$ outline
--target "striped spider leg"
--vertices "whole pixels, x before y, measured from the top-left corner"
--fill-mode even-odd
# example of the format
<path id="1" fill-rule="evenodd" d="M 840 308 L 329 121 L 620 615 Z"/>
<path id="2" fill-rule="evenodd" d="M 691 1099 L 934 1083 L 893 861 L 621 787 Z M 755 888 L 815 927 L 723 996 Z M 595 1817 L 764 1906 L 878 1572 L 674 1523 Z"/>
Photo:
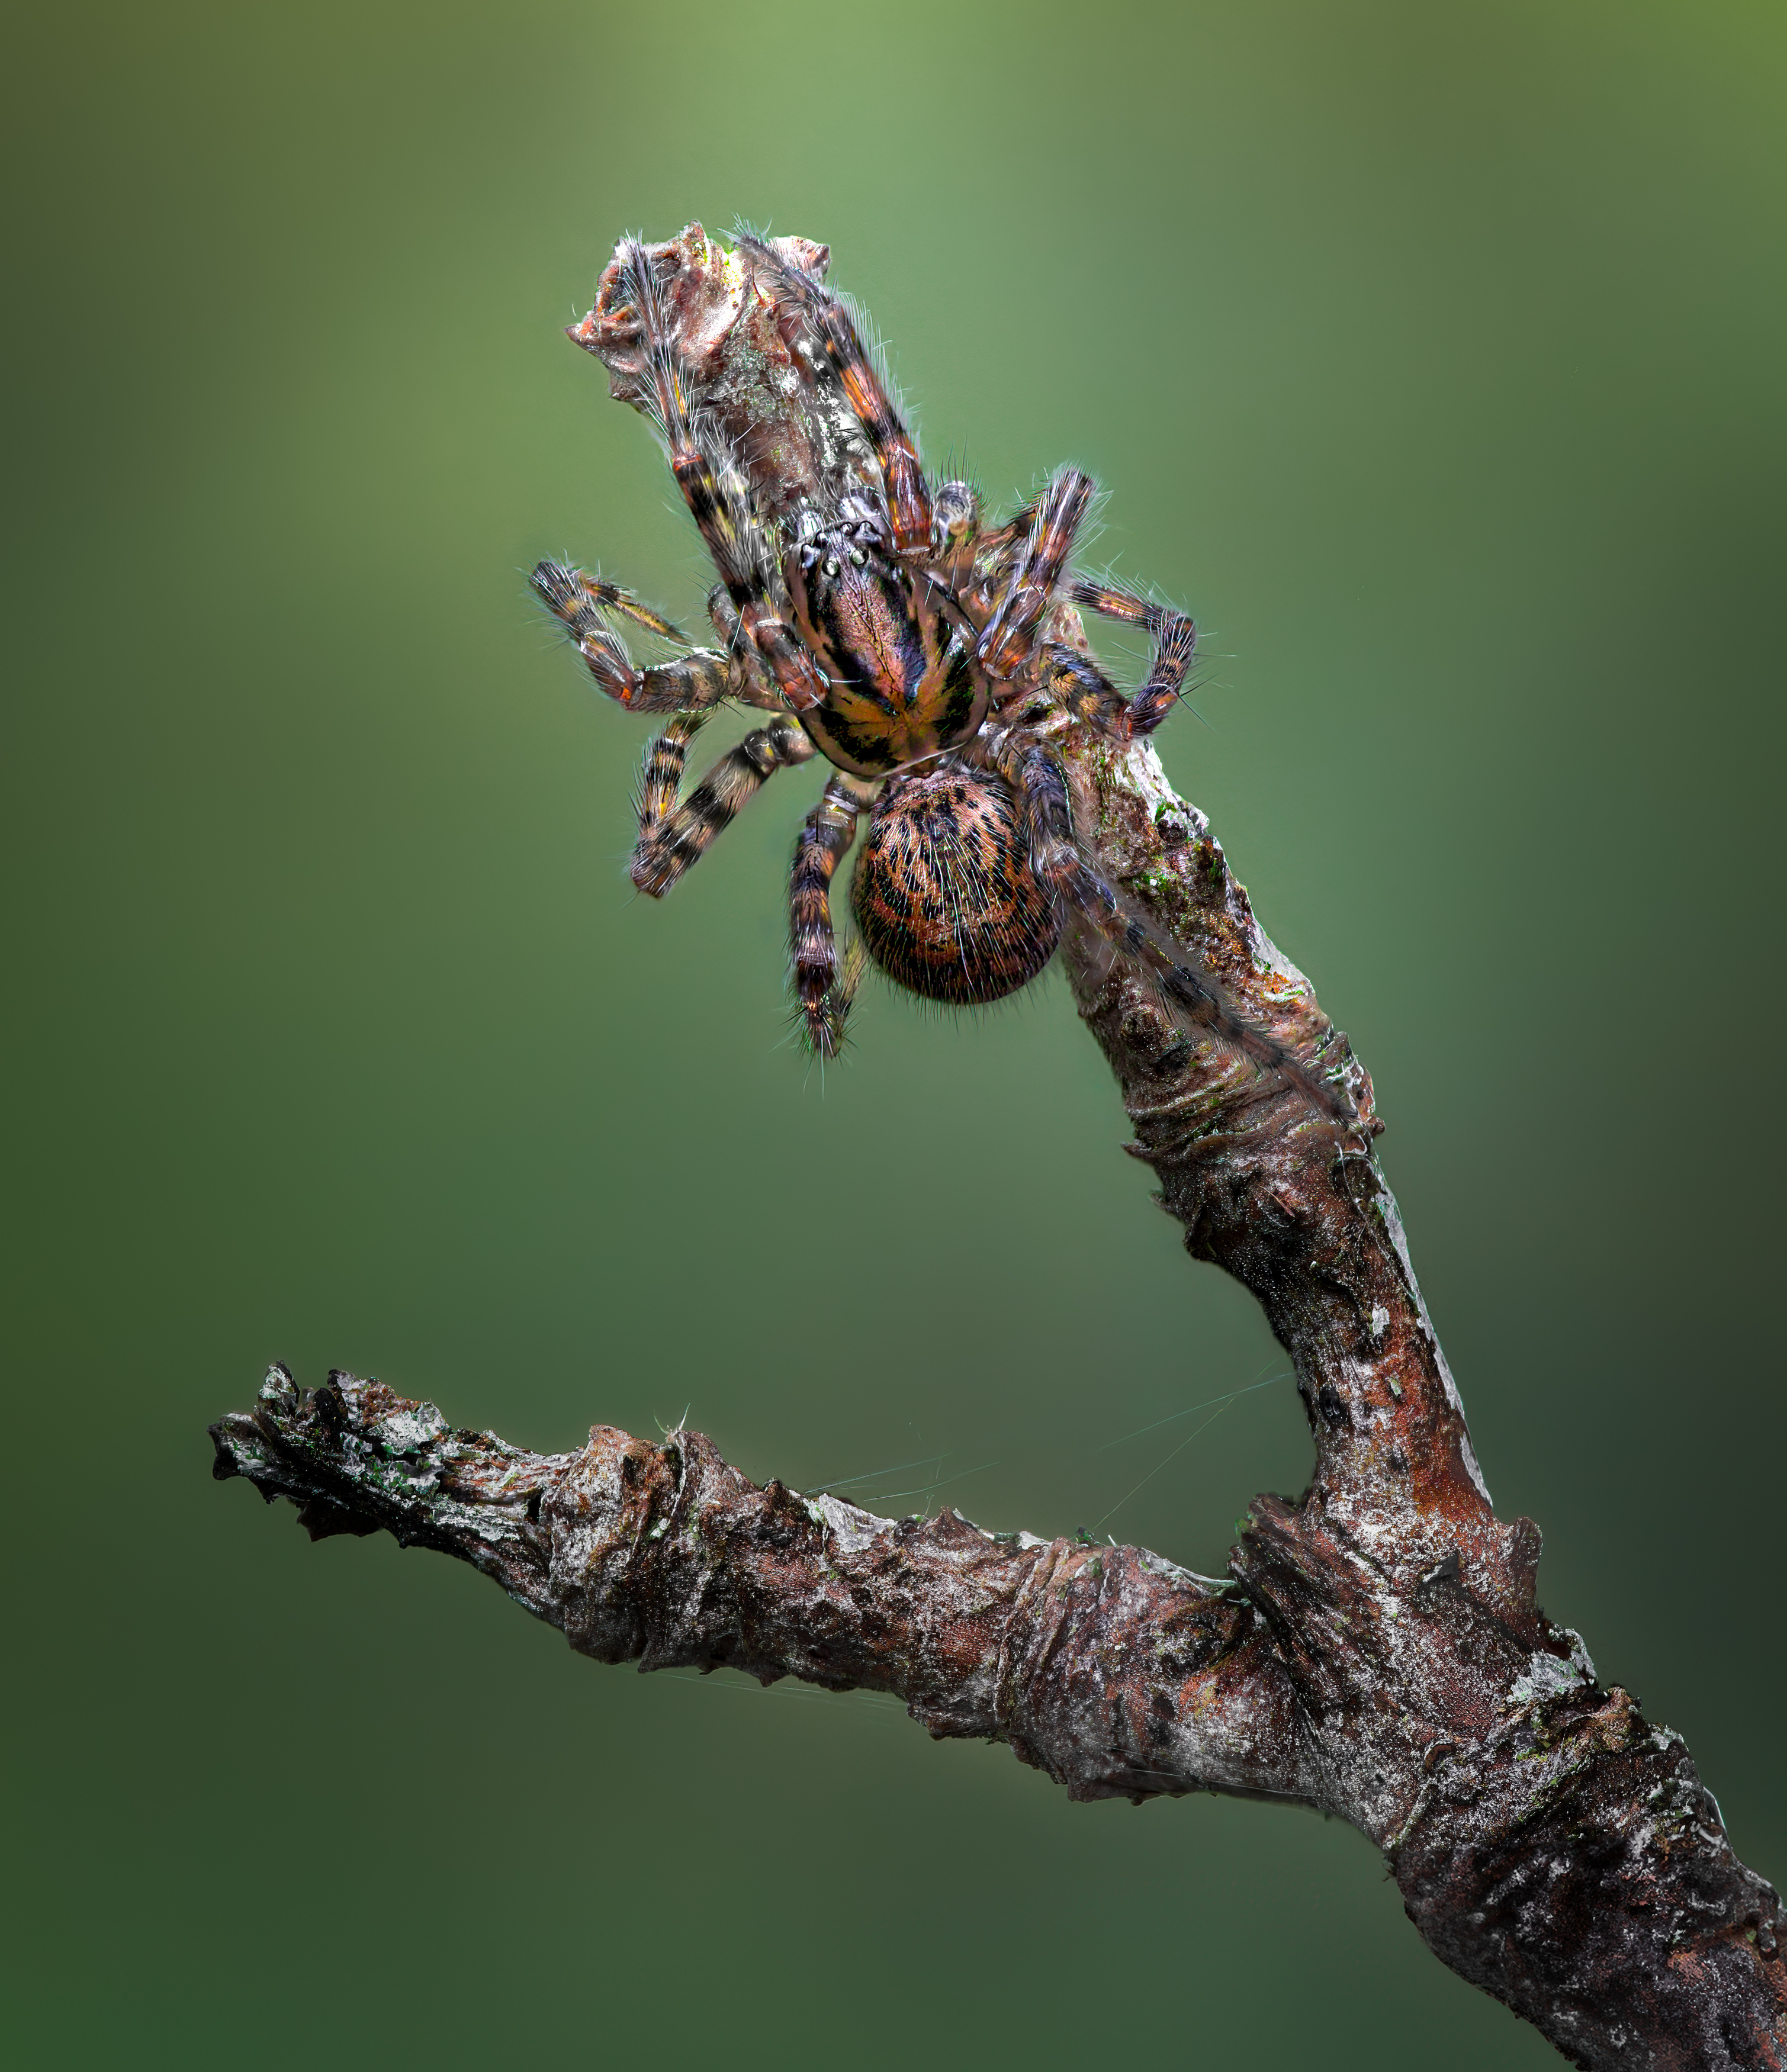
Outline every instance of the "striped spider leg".
<path id="1" fill-rule="evenodd" d="M 677 627 L 619 586 L 574 567 L 542 560 L 529 574 L 530 586 L 566 631 L 599 689 L 628 709 L 648 713 L 681 713 L 710 709 L 728 697 L 746 696 L 743 668 L 725 653 L 694 648 L 668 663 L 640 670 L 634 665 L 623 639 L 611 623 L 610 615 L 623 616 L 661 639 L 688 646 Z M 717 629 L 726 634 L 726 621 L 717 620 Z"/>
<path id="2" fill-rule="evenodd" d="M 637 803 L 640 834 L 629 870 L 638 889 L 661 898 L 776 770 L 809 758 L 813 745 L 781 711 L 780 701 L 758 656 L 742 642 L 739 616 L 723 587 L 709 596 L 710 615 L 731 652 L 694 648 L 663 664 L 638 669 L 607 615 L 618 613 L 661 638 L 681 640 L 677 627 L 619 586 L 559 564 L 542 561 L 532 574 L 533 587 L 568 631 L 599 688 L 629 710 L 673 715 L 647 753 Z M 686 801 L 677 802 L 689 745 L 718 707 L 729 698 L 769 709 L 776 717 L 745 738 L 707 771 Z"/>
<path id="3" fill-rule="evenodd" d="M 774 549 L 756 513 L 751 487 L 716 429 L 702 417 L 690 401 L 692 384 L 678 349 L 651 255 L 637 240 L 628 239 L 616 250 L 619 278 L 629 294 L 640 329 L 641 363 L 649 388 L 649 413 L 665 443 L 672 471 L 738 618 L 741 639 L 760 657 L 789 711 L 806 711 L 821 701 L 826 687 L 810 656 L 789 628 L 776 598 L 780 586 Z"/>
<path id="4" fill-rule="evenodd" d="M 706 771 L 686 800 L 676 803 L 688 742 L 711 713 L 704 710 L 677 716 L 648 754 L 639 802 L 640 835 L 628 871 L 635 886 L 654 898 L 662 898 L 777 771 L 807 762 L 817 752 L 809 738 L 789 715 L 777 712 L 764 726 L 754 730 Z"/>
<path id="5" fill-rule="evenodd" d="M 802 1037 L 807 1048 L 822 1060 L 837 1056 L 842 1046 L 846 1022 L 867 963 L 867 953 L 860 935 L 853 936 L 840 969 L 830 901 L 834 874 L 854 841 L 859 815 L 873 810 L 874 800 L 858 783 L 835 773 L 803 823 L 795 845 L 789 882 L 789 921 L 792 975 Z"/>
<path id="6" fill-rule="evenodd" d="M 818 343 L 863 431 L 880 473 L 895 553 L 904 559 L 928 557 L 933 549 L 934 523 L 932 500 L 914 440 L 863 343 L 847 305 L 801 270 L 789 264 L 762 240 L 741 231 L 737 240 L 776 302 L 779 327 L 791 352 L 799 352 L 802 327 Z"/>
<path id="7" fill-rule="evenodd" d="M 1196 652 L 1196 628 L 1190 616 L 1125 591 L 1080 580 L 1071 584 L 1068 594 L 1073 604 L 1148 631 L 1154 643 L 1148 674 L 1141 689 L 1126 698 L 1094 664 L 1069 647 L 1046 643 L 1040 676 L 1049 692 L 1069 713 L 1108 738 L 1121 742 L 1153 734 L 1179 699 Z"/>
<path id="8" fill-rule="evenodd" d="M 1056 598 L 1062 578 L 1094 491 L 1091 479 L 1077 468 L 1063 468 L 1031 508 L 1028 533 L 1016 556 L 1003 592 L 979 638 L 976 658 L 986 675 L 998 681 L 1020 674 L 1030 660 L 1038 629 Z"/>
<path id="9" fill-rule="evenodd" d="M 712 704 L 677 713 L 647 751 L 637 803 L 640 837 L 628 872 L 636 888 L 660 898 L 698 858 L 775 772 L 810 760 L 815 749 L 805 733 L 784 714 L 777 689 L 757 652 L 745 641 L 739 614 L 722 584 L 709 594 L 709 615 L 729 648 L 734 684 L 727 694 L 774 714 L 764 726 L 755 730 L 708 769 L 686 800 L 677 803 L 688 745 L 716 708 Z"/>
<path id="10" fill-rule="evenodd" d="M 1039 667 L 1034 654 L 1036 635 L 1060 593 L 1077 534 L 1090 502 L 1093 486 L 1082 472 L 1068 467 L 1055 478 L 1046 494 L 1012 521 L 1008 536 L 1027 520 L 1027 534 L 1006 551 L 1007 584 L 979 639 L 979 659 L 989 674 L 1012 684 L 998 703 L 1008 705 L 1027 694 L 1026 676 L 1033 674 L 1072 714 L 1113 740 L 1126 740 L 1155 731 L 1180 694 L 1196 651 L 1196 623 L 1187 615 L 1125 590 L 1082 580 L 1066 584 L 1072 602 L 1121 623 L 1143 627 L 1155 643 L 1149 673 L 1140 691 L 1126 698 L 1091 660 L 1060 643 L 1044 643 Z"/>
<path id="11" fill-rule="evenodd" d="M 1015 729 L 990 739 L 984 748 L 986 762 L 1012 789 L 1027 834 L 1031 870 L 1057 897 L 1071 906 L 1118 950 L 1152 974 L 1163 996 L 1222 1045 L 1246 1056 L 1262 1071 L 1295 1086 L 1324 1113 L 1344 1125 L 1358 1119 L 1348 1093 L 1324 1079 L 1262 1028 L 1238 1013 L 1214 976 L 1185 962 L 1187 952 L 1171 935 L 1140 914 L 1088 859 L 1074 824 L 1068 783 L 1064 767 L 1044 742 Z"/>

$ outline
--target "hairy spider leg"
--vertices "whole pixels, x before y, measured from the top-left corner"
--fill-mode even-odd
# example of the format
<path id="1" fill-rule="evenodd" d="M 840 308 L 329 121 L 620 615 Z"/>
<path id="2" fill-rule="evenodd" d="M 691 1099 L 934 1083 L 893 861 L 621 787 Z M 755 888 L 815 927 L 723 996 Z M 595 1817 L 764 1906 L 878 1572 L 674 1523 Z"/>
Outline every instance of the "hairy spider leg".
<path id="1" fill-rule="evenodd" d="M 653 634 L 681 645 L 692 645 L 676 626 L 647 605 L 634 594 L 617 585 L 579 569 L 571 572 L 595 604 L 603 610 L 618 612 Z"/>
<path id="2" fill-rule="evenodd" d="M 640 670 L 634 665 L 624 642 L 604 616 L 607 610 L 619 611 L 666 638 L 681 639 L 671 624 L 616 588 L 575 569 L 543 560 L 529 578 L 533 589 L 564 626 L 600 689 L 629 710 L 657 713 L 709 709 L 729 695 L 742 694 L 741 672 L 727 655 L 698 648 L 667 663 Z"/>
<path id="3" fill-rule="evenodd" d="M 739 619 L 744 638 L 763 660 L 786 704 L 793 711 L 809 709 L 823 701 L 826 688 L 812 660 L 789 630 L 771 594 L 774 557 L 751 507 L 750 488 L 714 428 L 702 421 L 690 403 L 683 364 L 674 347 L 657 278 L 649 254 L 637 240 L 628 240 L 617 250 L 621 275 L 629 283 L 640 331 L 640 362 L 652 388 L 652 413 L 665 444 L 672 471 Z"/>
<path id="4" fill-rule="evenodd" d="M 1099 677 L 1115 700 L 1115 706 L 1099 706 L 1099 715 L 1081 713 L 1101 733 L 1128 741 L 1138 734 L 1153 734 L 1186 688 L 1186 676 L 1198 653 L 1198 627 L 1187 615 L 1129 590 L 1116 590 L 1103 582 L 1075 582 L 1068 586 L 1068 597 L 1086 610 L 1126 626 L 1140 626 L 1155 643 L 1146 683 L 1128 699 Z M 1049 661 L 1072 654 L 1072 662 L 1081 663 L 1071 648 L 1049 648 Z M 1076 709 L 1064 688 L 1056 693 L 1064 705 Z"/>
<path id="5" fill-rule="evenodd" d="M 834 776 L 803 823 L 794 849 L 789 882 L 789 938 L 793 985 L 805 1047 L 823 1059 L 835 1057 L 842 1048 L 846 1022 L 867 959 L 860 939 L 853 939 L 840 974 L 830 902 L 832 878 L 854 839 L 859 816 L 868 804 L 842 777 Z"/>
<path id="6" fill-rule="evenodd" d="M 1196 629 L 1189 616 L 1129 593 L 1086 582 L 1076 582 L 1067 593 L 1073 603 L 1119 622 L 1142 627 L 1151 635 L 1154 645 L 1148 676 L 1140 689 L 1126 699 L 1092 662 L 1071 648 L 1052 643 L 1044 648 L 1044 680 L 1052 694 L 1075 716 L 1111 739 L 1126 740 L 1155 731 L 1180 696 L 1196 651 Z"/>
<path id="7" fill-rule="evenodd" d="M 1029 532 L 1004 590 L 979 640 L 977 657 L 987 675 L 1004 680 L 1018 673 L 1029 660 L 1036 631 L 1057 594 L 1062 575 L 1094 491 L 1091 479 L 1076 468 L 1062 469 L 1034 507 Z"/>
<path id="8" fill-rule="evenodd" d="M 756 237 L 741 232 L 739 245 L 768 278 L 780 314 L 791 307 L 798 311 L 820 343 L 869 443 L 881 475 L 896 553 L 904 557 L 928 554 L 933 547 L 933 508 L 915 442 L 863 343 L 846 305 Z M 796 343 L 782 326 L 791 349 Z"/>
<path id="9" fill-rule="evenodd" d="M 753 730 L 706 771 L 686 800 L 669 810 L 671 796 L 660 789 L 655 796 L 666 809 L 648 827 L 644 811 L 652 800 L 649 771 L 641 799 L 641 834 L 628 870 L 635 886 L 651 896 L 661 898 L 702 855 L 776 770 L 808 761 L 817 751 L 808 735 L 787 716 L 778 713 L 766 726 Z M 677 777 L 692 729 L 680 732 L 675 722 L 653 751 L 665 748 L 666 767 L 671 756 L 677 758 Z"/>
<path id="10" fill-rule="evenodd" d="M 1073 716 L 1113 741 L 1125 742 L 1151 734 L 1160 725 L 1181 693 L 1196 635 L 1191 620 L 1175 614 L 1176 623 L 1158 643 L 1147 682 L 1132 697 L 1126 697 L 1090 659 L 1062 644 L 1044 643 L 1040 673 L 1044 689 Z"/>
<path id="11" fill-rule="evenodd" d="M 1066 774 L 1056 758 L 1039 743 L 1018 744 L 1007 740 L 994 745 L 990 759 L 1016 793 L 1026 816 L 1033 871 L 1085 918 L 1100 933 L 1153 975 L 1163 993 L 1199 1023 L 1262 1069 L 1289 1080 L 1324 1113 L 1344 1124 L 1357 1122 L 1357 1112 L 1346 1092 L 1324 1081 L 1259 1026 L 1237 1013 L 1215 978 L 1180 961 L 1184 950 L 1134 912 L 1119 892 L 1085 859 L 1075 832 Z"/>
<path id="12" fill-rule="evenodd" d="M 677 805 L 690 745 L 711 715 L 710 709 L 682 712 L 673 717 L 662 733 L 650 743 L 643 762 L 639 787 L 635 800 L 641 847 L 655 833 Z"/>
<path id="13" fill-rule="evenodd" d="M 731 694 L 743 702 L 772 711 L 784 709 L 782 699 L 759 653 L 746 638 L 739 616 L 722 584 L 715 584 L 709 592 L 705 604 L 710 621 L 735 667 L 738 679 Z"/>

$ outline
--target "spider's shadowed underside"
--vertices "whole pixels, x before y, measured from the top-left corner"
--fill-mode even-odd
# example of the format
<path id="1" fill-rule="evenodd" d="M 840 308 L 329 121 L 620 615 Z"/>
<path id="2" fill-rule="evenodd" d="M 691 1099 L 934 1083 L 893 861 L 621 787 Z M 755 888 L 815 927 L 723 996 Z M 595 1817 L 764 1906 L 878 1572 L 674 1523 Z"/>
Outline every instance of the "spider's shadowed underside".
<path id="1" fill-rule="evenodd" d="M 574 339 L 628 374 L 614 387 L 650 417 L 719 578 L 707 602 L 717 644 L 697 648 L 624 590 L 573 567 L 543 561 L 531 578 L 603 692 L 631 710 L 668 716 L 644 766 L 632 878 L 641 890 L 661 898 L 777 770 L 822 757 L 833 771 L 795 842 L 789 894 L 793 984 L 804 1042 L 822 1059 L 837 1054 L 866 960 L 912 993 L 950 1004 L 989 1003 L 1028 985 L 1054 956 L 1068 908 L 1145 971 L 1185 1022 L 1346 1124 L 1357 1114 L 1344 1076 L 1304 1059 L 1237 1010 L 1212 972 L 1110 882 L 1082 838 L 1058 741 L 1075 722 L 1117 744 L 1152 734 L 1180 698 L 1195 651 L 1195 626 L 1183 613 L 1074 574 L 1073 553 L 1094 494 L 1089 476 L 1068 467 L 1004 524 L 988 525 L 970 483 L 932 481 L 848 305 L 825 289 L 826 248 L 742 233 L 720 261 L 736 270 L 739 302 L 768 314 L 798 393 L 777 403 L 809 434 L 821 492 L 788 509 L 771 492 L 769 457 L 723 430 L 702 390 L 714 341 L 686 337 L 673 302 L 678 249 L 624 240 Z M 1075 606 L 1143 631 L 1153 645 L 1145 681 L 1126 696 L 1076 641 Z M 767 718 L 681 795 L 689 746 L 713 711 L 730 702 L 760 709 Z M 841 956 L 832 919 L 831 881 L 867 816 L 852 885 L 855 938 Z M 679 650 L 657 666 L 636 666 L 619 630 L 628 621 Z"/>

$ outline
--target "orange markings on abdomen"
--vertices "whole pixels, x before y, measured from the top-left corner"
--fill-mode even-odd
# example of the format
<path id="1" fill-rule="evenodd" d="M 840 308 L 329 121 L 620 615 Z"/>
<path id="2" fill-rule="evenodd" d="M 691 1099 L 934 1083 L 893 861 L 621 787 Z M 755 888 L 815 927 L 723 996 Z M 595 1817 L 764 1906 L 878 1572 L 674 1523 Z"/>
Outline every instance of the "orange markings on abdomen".
<path id="1" fill-rule="evenodd" d="M 879 805 L 854 870 L 851 900 L 865 945 L 875 961 L 894 981 L 927 998 L 959 1005 L 991 1001 L 1020 989 L 1045 967 L 1060 940 L 1060 919 L 1055 902 L 1028 867 L 1012 794 L 1002 782 L 957 769 L 916 774 L 891 784 Z"/>

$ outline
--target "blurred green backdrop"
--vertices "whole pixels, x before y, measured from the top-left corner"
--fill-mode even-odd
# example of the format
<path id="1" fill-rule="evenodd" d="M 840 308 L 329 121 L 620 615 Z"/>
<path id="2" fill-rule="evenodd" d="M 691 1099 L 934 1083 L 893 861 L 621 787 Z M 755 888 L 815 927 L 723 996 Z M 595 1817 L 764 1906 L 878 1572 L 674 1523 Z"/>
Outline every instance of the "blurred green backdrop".
<path id="1" fill-rule="evenodd" d="M 1787 1876 L 1776 1193 L 1784 405 L 1782 17 L 1737 1 L 42 10 L 10 28 L 7 1406 L 13 2062 L 1155 2063 L 1477 2067 L 1556 2061 L 1427 1955 L 1353 1832 L 1299 1813 L 1213 1801 L 1075 1807 L 1007 1753 L 931 1744 L 896 1707 L 599 1669 L 471 1572 L 383 1541 L 311 1547 L 288 1510 L 209 1481 L 206 1421 L 249 1399 L 268 1359 L 315 1383 L 331 1363 L 544 1449 L 689 1417 L 760 1479 L 883 1475 L 863 1492 L 915 1508 L 919 1490 L 998 1528 L 1104 1529 L 1219 1568 L 1233 1519 L 1261 1487 L 1295 1490 L 1309 1448 L 1283 1382 L 1114 1445 L 1184 1406 L 1278 1371 L 1252 1305 L 1184 1259 L 1056 977 L 980 1022 L 925 1019 L 877 988 L 822 1088 L 783 1046 L 780 874 L 808 776 L 782 779 L 667 906 L 630 902 L 620 866 L 642 727 L 594 696 L 541 626 L 521 572 L 542 551 L 599 560 L 681 617 L 708 580 L 644 423 L 562 333 L 621 231 L 744 215 L 831 245 L 887 335 L 933 456 L 962 451 L 1001 499 L 1073 458 L 1110 491 L 1102 549 L 1196 611 L 1213 659 L 1168 769 L 1213 816 L 1269 927 L 1376 1075 L 1386 1159 L 1489 1479 L 1547 1535 L 1543 1593 L 1719 1791 L 1741 1852 Z M 864 1309 L 854 1219 L 910 1233 L 903 1264 Z"/>

